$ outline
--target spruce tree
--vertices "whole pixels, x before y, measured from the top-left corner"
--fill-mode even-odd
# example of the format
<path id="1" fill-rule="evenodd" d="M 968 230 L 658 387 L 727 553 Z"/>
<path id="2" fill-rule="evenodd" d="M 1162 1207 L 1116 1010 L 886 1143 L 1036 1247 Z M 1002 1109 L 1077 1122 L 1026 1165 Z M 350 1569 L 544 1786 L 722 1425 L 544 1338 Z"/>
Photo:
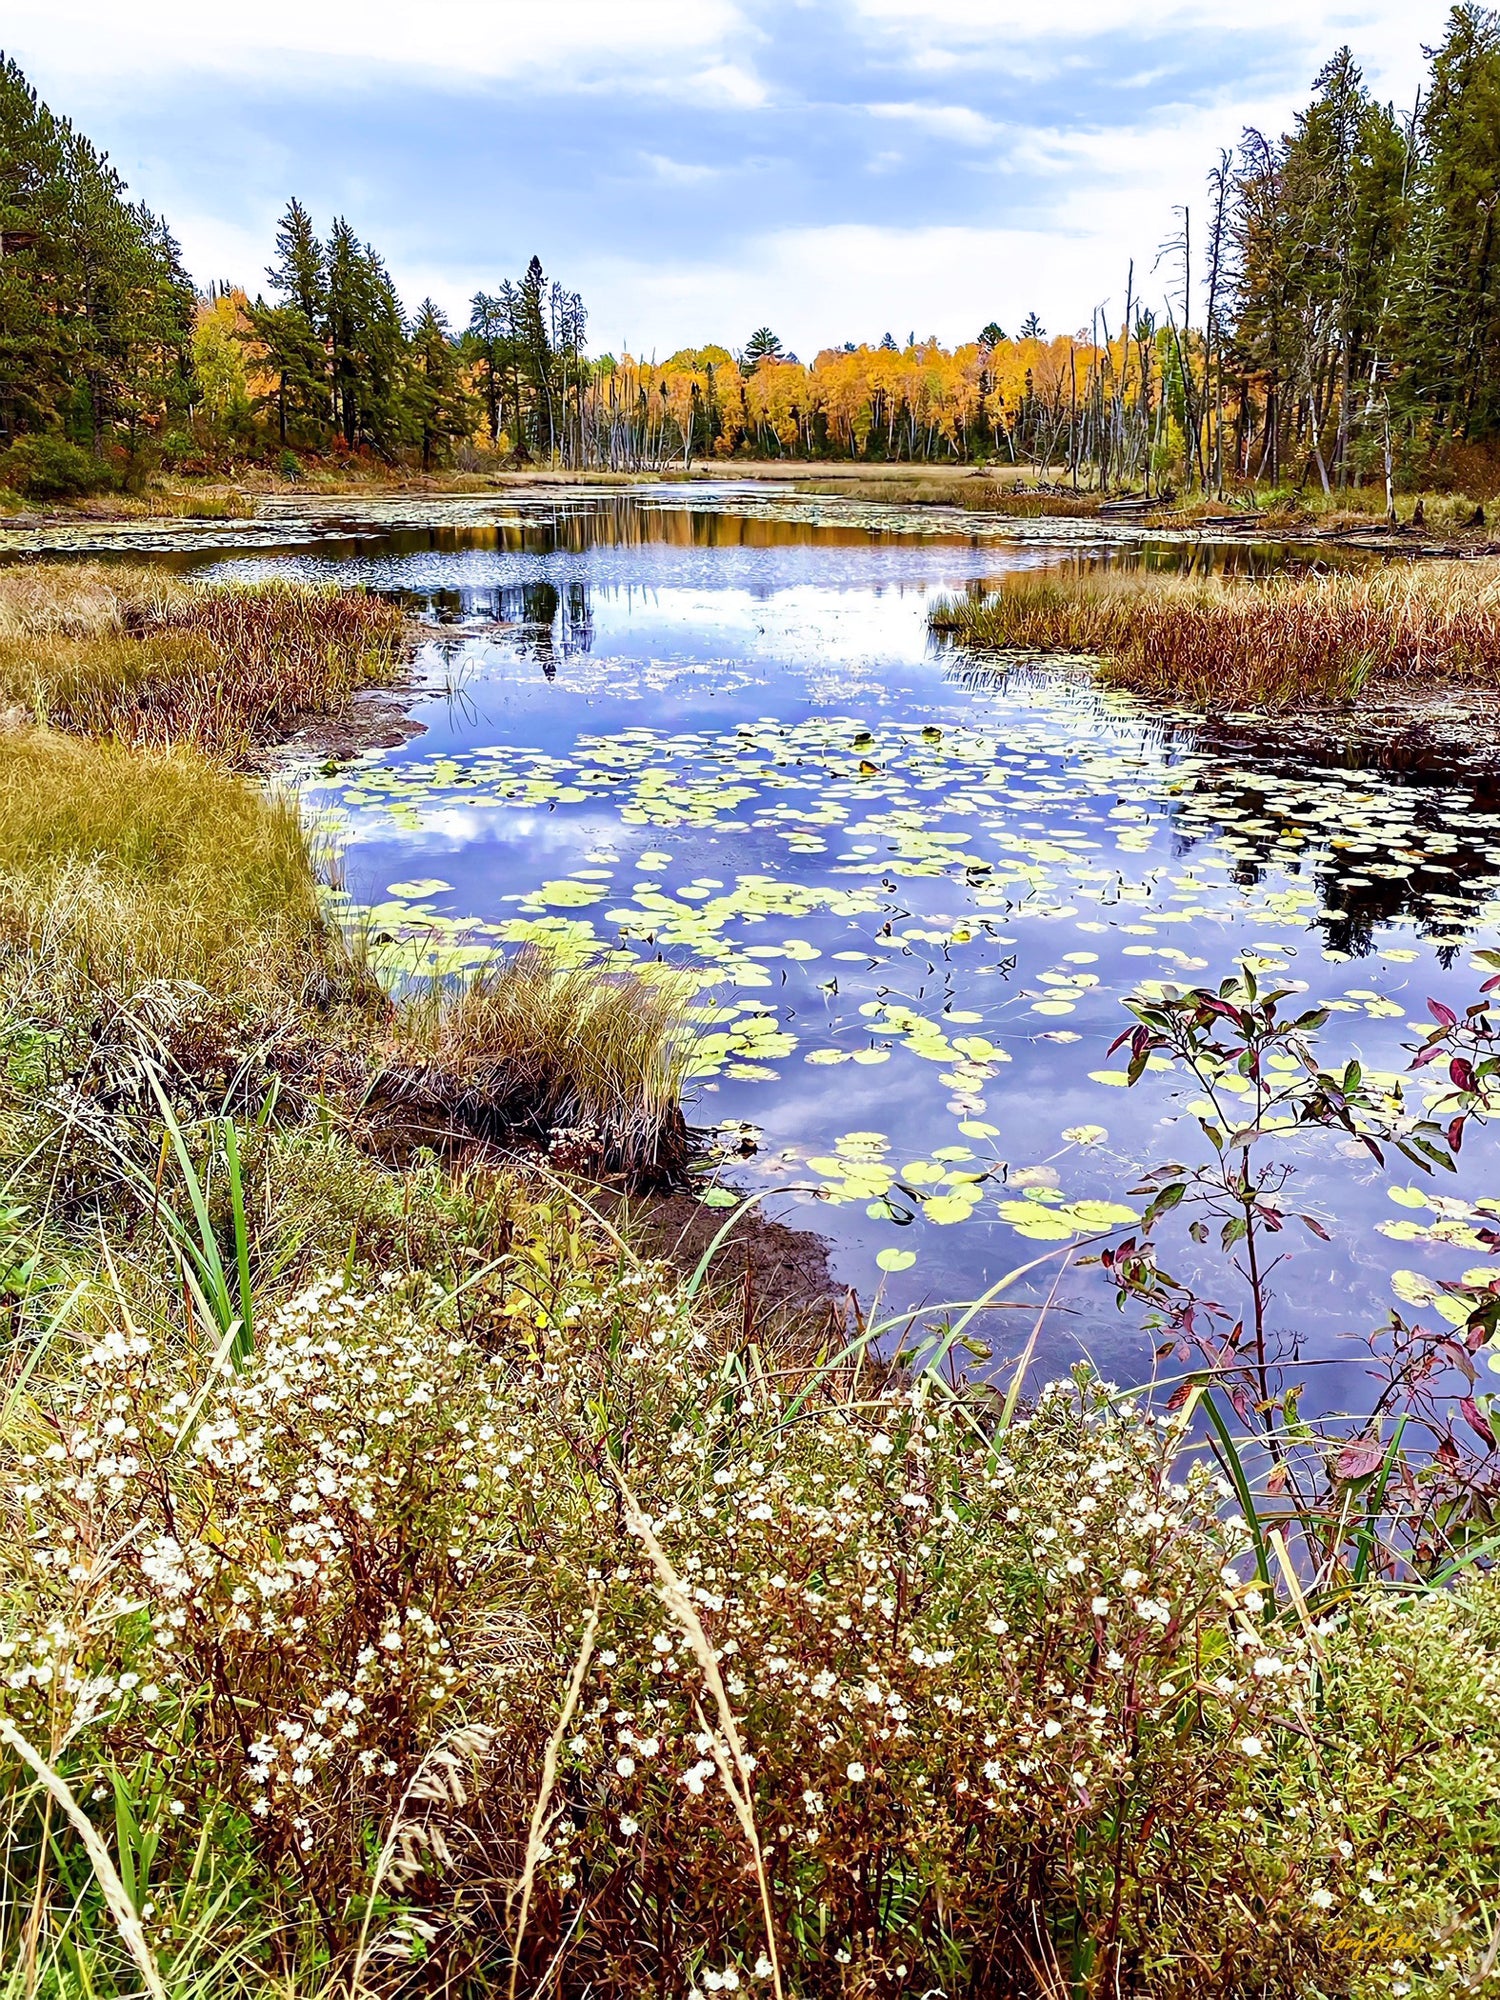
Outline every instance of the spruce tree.
<path id="1" fill-rule="evenodd" d="M 406 409 L 410 431 L 420 448 L 423 472 L 431 471 L 435 458 L 446 457 L 451 448 L 471 433 L 477 416 L 476 404 L 464 384 L 461 357 L 452 340 L 446 317 L 430 298 L 425 298 L 412 328 L 406 394 Z"/>

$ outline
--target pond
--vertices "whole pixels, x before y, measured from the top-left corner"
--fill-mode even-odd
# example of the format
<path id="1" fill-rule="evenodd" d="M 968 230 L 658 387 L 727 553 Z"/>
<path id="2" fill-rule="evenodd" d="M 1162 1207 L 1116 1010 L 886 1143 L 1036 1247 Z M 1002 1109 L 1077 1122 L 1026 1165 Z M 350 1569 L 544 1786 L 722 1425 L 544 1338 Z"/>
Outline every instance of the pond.
<path id="1" fill-rule="evenodd" d="M 781 503 L 685 489 L 628 497 L 537 497 L 479 525 L 369 518 L 229 556 L 216 534 L 215 572 L 330 578 L 406 594 L 438 623 L 419 660 L 412 741 L 307 779 L 306 801 L 338 825 L 346 891 L 407 969 L 457 970 L 529 941 L 659 959 L 697 974 L 702 1045 L 690 1116 L 722 1137 L 717 1178 L 826 1237 L 836 1279 L 888 1310 L 974 1299 L 1028 1257 L 1057 1253 L 975 1326 L 1000 1359 L 1022 1346 L 1046 1297 L 1037 1364 L 1053 1372 L 1085 1355 L 1120 1383 L 1152 1376 L 1152 1346 L 1094 1264 L 1062 1249 L 1139 1213 L 1138 1176 L 1154 1162 L 1202 1157 L 1193 1080 L 1157 1064 L 1131 1089 L 1116 1051 L 1129 993 L 1219 981 L 1243 966 L 1331 1009 L 1319 1053 L 1394 1078 L 1430 1022 L 1429 995 L 1460 1009 L 1475 996 L 1500 913 L 1500 794 L 1483 770 L 1403 772 L 1302 761 L 1099 690 L 1083 665 L 976 668 L 929 638 L 926 616 L 937 593 L 986 587 L 1019 565 L 1123 559 L 1085 523 L 972 524 L 834 503 Z M 1466 1149 L 1459 1175 L 1430 1178 L 1336 1135 L 1287 1139 L 1299 1207 L 1328 1233 L 1287 1230 L 1271 1281 L 1273 1334 L 1323 1408 L 1365 1402 L 1366 1335 L 1397 1306 L 1433 1317 L 1433 1283 L 1472 1266 L 1495 1161 L 1483 1143 Z M 1238 1284 L 1222 1254 L 1169 1234 L 1174 1265 L 1221 1298 Z M 1175 566 L 1208 559 L 1202 546 L 1135 537 L 1127 559 Z M 1264 567 L 1287 553 L 1238 549 L 1217 559 Z"/>

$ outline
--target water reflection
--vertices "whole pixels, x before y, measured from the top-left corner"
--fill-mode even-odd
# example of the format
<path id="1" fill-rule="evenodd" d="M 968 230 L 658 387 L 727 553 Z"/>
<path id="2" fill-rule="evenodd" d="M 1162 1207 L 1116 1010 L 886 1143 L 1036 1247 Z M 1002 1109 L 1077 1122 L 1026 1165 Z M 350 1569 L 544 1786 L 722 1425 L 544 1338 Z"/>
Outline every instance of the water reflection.
<path id="1" fill-rule="evenodd" d="M 1422 934 L 1450 952 L 1489 908 L 1500 889 L 1500 777 L 1479 757 L 1444 750 L 1425 737 L 1403 758 L 1399 743 L 1340 726 L 1338 733 L 1270 719 L 1223 719 L 1170 711 L 1151 718 L 1148 740 L 1177 770 L 1183 804 L 1174 807 L 1179 854 L 1185 859 L 1207 839 L 1234 856 L 1231 880 L 1251 890 L 1272 870 L 1307 876 L 1318 892 L 1321 927 L 1327 947 L 1359 957 L 1371 950 L 1382 927 L 1411 919 Z M 1058 673 L 1038 659 L 988 664 L 941 641 L 953 683 L 977 693 L 1026 688 L 1035 697 Z M 1129 706 L 1148 716 L 1144 705 L 1099 700 L 1099 714 Z M 1295 755 L 1286 745 L 1293 733 L 1301 739 Z"/>
<path id="2" fill-rule="evenodd" d="M 470 590 L 438 589 L 426 592 L 401 593 L 439 623 L 484 623 L 513 631 L 513 642 L 519 658 L 536 660 L 548 681 L 555 679 L 558 660 L 590 652 L 593 630 L 590 587 L 584 579 L 573 577 L 560 586 L 545 578 Z"/>
<path id="3" fill-rule="evenodd" d="M 399 592 L 440 620 L 417 713 L 426 735 L 311 791 L 342 816 L 349 887 L 431 964 L 459 966 L 529 938 L 659 958 L 703 973 L 704 1034 L 717 1039 L 693 1109 L 704 1126 L 752 1127 L 760 1149 L 732 1171 L 747 1188 L 816 1181 L 832 1199 L 787 1198 L 784 1212 L 829 1236 L 841 1278 L 910 1305 L 975 1295 L 1036 1248 L 1026 1231 L 1092 1201 L 1127 1205 L 1140 1171 L 1192 1142 L 1191 1093 L 1162 1071 L 1125 1090 L 1109 1052 L 1127 994 L 1153 982 L 1215 982 L 1243 963 L 1330 1006 L 1327 1054 L 1394 1075 L 1429 993 L 1462 1006 L 1475 985 L 1466 947 L 1493 939 L 1500 878 L 1500 800 L 1486 778 L 1458 769 L 1403 773 L 1299 755 L 1101 692 L 1086 675 L 1035 668 L 976 674 L 929 644 L 925 618 L 934 592 L 992 588 L 1014 566 L 1081 559 L 1078 546 L 749 518 L 617 500 L 517 525 L 415 530 L 236 566 L 348 579 Z M 1277 1279 L 1276 1339 L 1320 1375 L 1309 1401 L 1352 1400 L 1349 1336 L 1384 1319 L 1398 1268 L 1465 1254 L 1443 1238 L 1413 1237 L 1386 1184 L 1366 1155 L 1298 1141 L 1299 1193 L 1336 1240 L 1300 1242 Z M 1074 1262 L 1045 1327 L 1041 1366 L 1064 1366 L 1085 1347 L 1108 1372 L 1134 1379 L 1151 1359 L 1094 1270 Z M 1493 1163 L 1479 1145 L 1442 1192 L 1462 1204 L 1483 1191 Z M 1186 1240 L 1172 1254 L 1212 1292 L 1227 1282 L 1222 1258 Z M 1180 565 L 1203 552 L 1142 543 L 1127 559 Z M 893 1248 L 916 1253 L 910 1268 L 881 1280 L 876 1257 Z M 1234 550 L 1228 560 L 1276 564 L 1283 552 Z"/>

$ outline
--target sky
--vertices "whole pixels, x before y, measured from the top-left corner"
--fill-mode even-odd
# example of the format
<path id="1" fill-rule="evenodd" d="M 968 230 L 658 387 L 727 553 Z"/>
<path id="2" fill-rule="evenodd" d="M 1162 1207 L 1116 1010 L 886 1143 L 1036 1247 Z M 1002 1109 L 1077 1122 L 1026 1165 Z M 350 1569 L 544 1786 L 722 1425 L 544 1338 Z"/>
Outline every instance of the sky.
<path id="1" fill-rule="evenodd" d="M 991 319 L 1012 332 L 1030 310 L 1055 334 L 1086 326 L 1099 306 L 1118 324 L 1132 258 L 1137 295 L 1160 296 L 1165 270 L 1152 268 L 1182 203 L 1201 227 L 1207 172 L 1247 125 L 1285 130 L 1325 58 L 1347 41 L 1377 95 L 1409 109 L 1448 12 L 1447 0 L 892 0 L 251 0 L 5 0 L 0 41 L 51 104 L 108 151 L 136 195 L 168 218 L 195 278 L 262 286 L 278 213 L 295 193 L 323 227 L 340 213 L 385 256 L 409 305 L 428 293 L 461 324 L 472 292 L 518 274 L 532 254 L 586 300 L 591 349 L 660 355 L 713 341 L 737 348 L 763 323 L 803 357 L 846 340 L 971 339 Z"/>

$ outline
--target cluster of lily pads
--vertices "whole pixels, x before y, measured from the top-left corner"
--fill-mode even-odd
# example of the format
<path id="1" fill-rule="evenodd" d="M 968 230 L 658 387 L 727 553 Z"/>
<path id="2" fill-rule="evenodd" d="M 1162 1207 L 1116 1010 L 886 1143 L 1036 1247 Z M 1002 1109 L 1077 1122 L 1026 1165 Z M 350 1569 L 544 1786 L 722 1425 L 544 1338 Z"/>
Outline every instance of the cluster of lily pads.
<path id="1" fill-rule="evenodd" d="M 983 1094 L 1022 1042 L 1073 1043 L 1115 1018 L 1103 946 L 1132 963 L 1140 993 L 1191 983 L 1208 971 L 1215 932 L 1246 966 L 1308 991 L 1293 959 L 1312 957 L 1327 971 L 1350 958 L 1318 937 L 1331 890 L 1423 883 L 1425 925 L 1440 944 L 1500 911 L 1500 818 L 1472 801 L 1345 770 L 1278 775 L 1180 744 L 1124 715 L 1117 726 L 1059 702 L 982 724 L 921 725 L 837 715 L 676 732 L 642 726 L 580 737 L 566 754 L 514 742 L 359 766 L 335 793 L 343 839 L 354 844 L 403 839 L 429 853 L 447 825 L 546 813 L 553 828 L 577 818 L 579 865 L 506 890 L 477 913 L 439 876 L 400 880 L 357 915 L 406 977 L 455 974 L 517 945 L 663 965 L 698 982 L 694 1076 L 700 1089 L 784 1080 L 786 1062 L 872 1075 L 859 1098 L 878 1101 L 876 1078 L 893 1059 L 931 1064 L 957 1128 L 950 1142 L 898 1159 L 886 1134 L 866 1128 L 767 1150 L 749 1174 L 795 1176 L 828 1203 L 864 1203 L 872 1219 L 954 1225 L 980 1216 L 1036 1241 L 1062 1241 L 1135 1219 L 1116 1191 L 1129 1185 L 1135 1162 L 1098 1152 L 1104 1127 L 1070 1127 L 1059 1151 L 1108 1193 L 1065 1191 L 1056 1166 L 1002 1160 Z M 1405 1017 L 1409 1004 L 1362 983 L 1331 994 L 1322 1005 L 1376 1023 Z M 1384 941 L 1376 961 L 1398 969 L 1422 957 L 1418 943 Z M 1124 1085 L 1125 1071 L 1106 1063 L 1083 1072 L 1100 1086 Z M 882 1269 L 906 1268 L 904 1247 Z"/>

